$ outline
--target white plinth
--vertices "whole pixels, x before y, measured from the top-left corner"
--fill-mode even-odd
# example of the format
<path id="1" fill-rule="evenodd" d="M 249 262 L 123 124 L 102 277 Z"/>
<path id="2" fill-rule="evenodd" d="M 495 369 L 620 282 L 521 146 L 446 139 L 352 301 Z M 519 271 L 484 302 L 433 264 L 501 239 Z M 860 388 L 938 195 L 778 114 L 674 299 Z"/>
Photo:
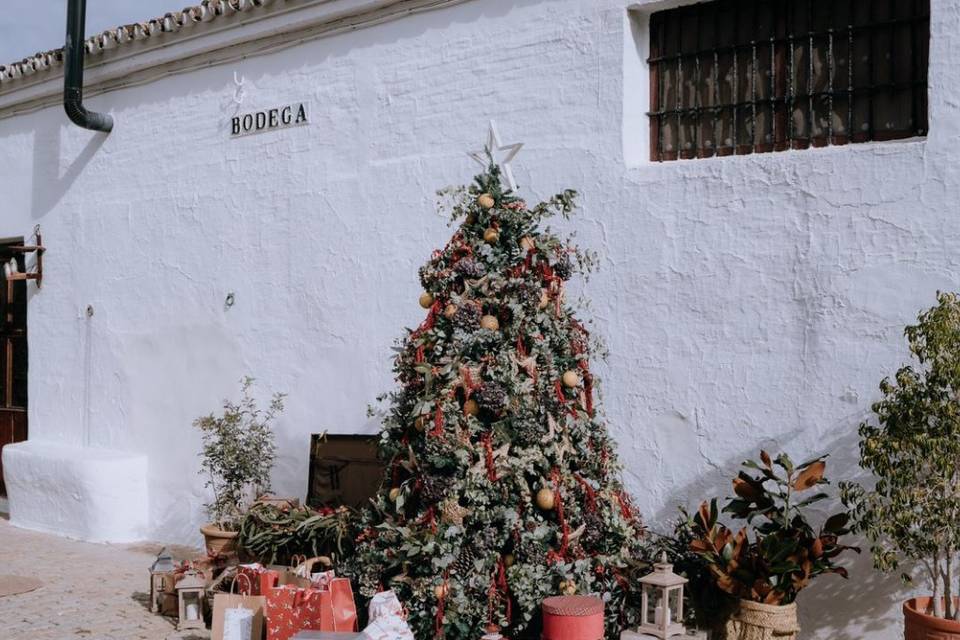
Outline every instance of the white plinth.
<path id="1" fill-rule="evenodd" d="M 671 636 L 671 640 L 707 640 L 707 633 L 705 632 L 688 629 L 685 634 L 678 634 Z M 620 634 L 620 640 L 658 640 L 657 636 L 641 633 L 637 631 L 625 630 Z"/>
<path id="2" fill-rule="evenodd" d="M 107 450 L 32 441 L 4 446 L 2 453 L 3 471 L 8 495 L 10 521 L 14 526 L 95 542 L 127 543 L 144 539 L 148 524 L 147 456 Z"/>

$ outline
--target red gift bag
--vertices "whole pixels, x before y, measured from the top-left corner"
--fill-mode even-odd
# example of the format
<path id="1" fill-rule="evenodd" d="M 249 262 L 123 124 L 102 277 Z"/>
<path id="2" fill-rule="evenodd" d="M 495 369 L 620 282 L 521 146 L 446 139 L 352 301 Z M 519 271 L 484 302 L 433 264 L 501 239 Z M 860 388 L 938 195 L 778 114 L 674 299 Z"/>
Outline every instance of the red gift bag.
<path id="1" fill-rule="evenodd" d="M 249 580 L 243 580 L 240 585 L 240 591 L 241 595 L 255 596 L 265 596 L 270 588 L 277 585 L 280 575 L 280 570 L 273 568 L 264 567 L 258 564 L 250 565 L 239 565 L 237 578 L 244 575 Z"/>
<path id="2" fill-rule="evenodd" d="M 308 587 L 293 583 L 270 588 L 266 593 L 267 640 L 288 640 L 300 630 L 343 632 L 352 632 L 357 630 L 357 614 L 350 581 L 345 578 L 335 578 L 322 588 Z"/>

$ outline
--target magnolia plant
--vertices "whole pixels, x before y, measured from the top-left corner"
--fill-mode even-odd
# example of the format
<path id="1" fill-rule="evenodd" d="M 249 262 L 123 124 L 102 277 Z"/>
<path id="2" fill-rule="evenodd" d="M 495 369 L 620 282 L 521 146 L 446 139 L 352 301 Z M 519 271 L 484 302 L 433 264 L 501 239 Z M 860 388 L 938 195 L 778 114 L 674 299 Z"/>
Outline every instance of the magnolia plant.
<path id="1" fill-rule="evenodd" d="M 822 491 L 810 491 L 829 482 L 824 478 L 825 456 L 796 465 L 785 453 L 773 459 L 765 452 L 760 453 L 761 462 L 749 460 L 742 465 L 753 472 L 741 471 L 733 481 L 735 496 L 721 510 L 736 519 L 747 521 L 737 532 L 718 522 L 717 499 L 703 503 L 693 518 L 690 549 L 704 561 L 717 587 L 722 591 L 737 598 L 774 605 L 794 603 L 798 593 L 820 574 L 835 573 L 847 578 L 847 570 L 834 564 L 836 557 L 845 550 L 857 548 L 840 544 L 839 538 L 847 532 L 848 514 L 840 513 L 829 517 L 818 530 L 807 521 L 806 509 L 829 496 Z"/>
<path id="2" fill-rule="evenodd" d="M 920 314 L 916 325 L 906 327 L 905 334 L 917 366 L 903 366 L 892 381 L 886 377 L 880 384 L 882 399 L 874 404 L 875 423 L 867 421 L 860 425 L 860 466 L 874 474 L 878 480 L 872 489 L 850 483 L 841 484 L 842 498 L 851 508 L 856 529 L 869 538 L 875 567 L 887 571 L 897 570 L 901 556 L 921 564 L 926 570 L 933 595 L 933 615 L 954 619 L 960 618 L 954 598 L 958 594 L 956 564 L 960 547 L 960 422 L 960 301 L 956 293 L 938 293 L 938 305 Z"/>
<path id="3" fill-rule="evenodd" d="M 206 486 L 212 490 L 215 500 L 206 506 L 213 521 L 222 529 L 228 531 L 236 531 L 246 509 L 255 497 L 270 490 L 270 476 L 275 456 L 275 444 L 271 424 L 284 407 L 285 394 L 274 394 L 267 409 L 260 409 L 250 393 L 254 380 L 248 377 L 241 381 L 241 399 L 238 404 L 226 399 L 223 403 L 223 413 L 219 415 L 212 414 L 196 419 L 193 424 L 202 432 L 201 473 L 207 476 Z"/>

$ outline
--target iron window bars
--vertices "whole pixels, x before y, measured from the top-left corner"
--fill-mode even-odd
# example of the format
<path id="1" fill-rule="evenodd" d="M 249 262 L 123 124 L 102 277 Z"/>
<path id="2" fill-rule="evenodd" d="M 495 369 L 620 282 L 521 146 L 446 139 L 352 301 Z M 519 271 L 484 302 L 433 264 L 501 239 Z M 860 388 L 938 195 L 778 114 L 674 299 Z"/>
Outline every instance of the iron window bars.
<path id="1" fill-rule="evenodd" d="M 651 160 L 659 161 L 775 151 L 922 136 L 927 132 L 927 78 L 929 39 L 929 0 L 717 0 L 653 13 L 650 18 L 650 122 Z"/>

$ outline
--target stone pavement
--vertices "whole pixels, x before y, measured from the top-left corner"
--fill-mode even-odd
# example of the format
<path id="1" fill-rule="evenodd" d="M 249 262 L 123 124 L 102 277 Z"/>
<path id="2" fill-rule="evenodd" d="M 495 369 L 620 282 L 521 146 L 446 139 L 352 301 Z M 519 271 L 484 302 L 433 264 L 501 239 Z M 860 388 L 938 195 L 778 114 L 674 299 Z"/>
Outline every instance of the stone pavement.
<path id="1" fill-rule="evenodd" d="M 174 621 L 149 612 L 147 608 L 149 582 L 148 569 L 162 545 L 152 544 L 125 546 L 91 544 L 15 528 L 0 515 L 0 573 L 36 577 L 45 583 L 40 589 L 29 593 L 0 598 L 0 638 L 14 640 L 167 640 L 208 639 L 210 633 L 176 632 Z M 177 559 L 198 555 L 190 550 L 170 549 Z"/>

